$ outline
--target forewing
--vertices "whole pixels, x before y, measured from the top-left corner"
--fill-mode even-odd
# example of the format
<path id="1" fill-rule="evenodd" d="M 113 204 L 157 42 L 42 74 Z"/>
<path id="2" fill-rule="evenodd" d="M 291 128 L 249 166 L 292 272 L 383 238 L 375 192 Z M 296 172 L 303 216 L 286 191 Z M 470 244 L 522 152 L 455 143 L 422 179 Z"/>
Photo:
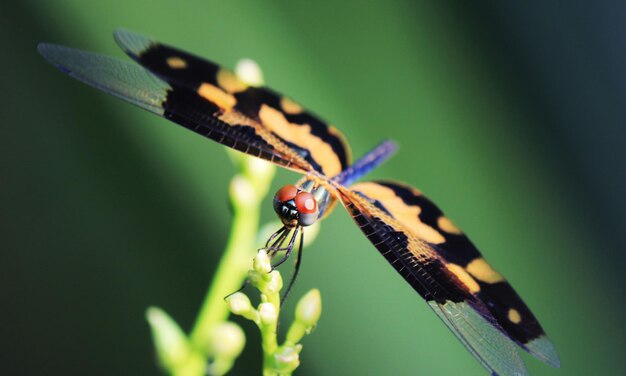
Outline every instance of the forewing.
<path id="1" fill-rule="evenodd" d="M 379 181 L 355 184 L 352 189 L 367 197 L 376 207 L 380 208 L 399 222 L 416 237 L 430 246 L 450 268 L 459 272 L 472 287 L 472 294 L 483 303 L 497 323 L 499 329 L 532 355 L 553 366 L 559 367 L 559 360 L 555 348 L 545 334 L 537 319 L 504 277 L 489 265 L 466 235 L 457 228 L 443 213 L 438 207 L 416 189 L 400 183 L 394 182 Z"/>
<path id="2" fill-rule="evenodd" d="M 103 55 L 51 44 L 41 44 L 38 48 L 39 52 L 52 64 L 68 75 L 96 88 L 120 98 L 181 125 L 199 134 L 232 148 L 269 161 L 284 167 L 302 172 L 312 171 L 313 167 L 300 155 L 295 152 L 258 122 L 235 112 L 226 112 L 214 103 L 208 100 L 198 93 L 178 84 L 165 82 L 138 65 Z"/>
<path id="3" fill-rule="evenodd" d="M 387 260 L 420 295 L 427 301 L 429 305 L 457 337 L 490 373 L 501 375 L 523 375 L 528 374 L 513 342 L 501 333 L 501 329 L 483 302 L 472 293 L 475 286 L 468 282 L 469 275 L 448 265 L 429 244 L 419 239 L 386 211 L 362 195 L 340 186 L 338 196 L 361 230 Z"/>
<path id="4" fill-rule="evenodd" d="M 315 170 L 327 176 L 335 176 L 350 165 L 350 149 L 342 134 L 335 128 L 304 109 L 297 103 L 267 88 L 249 86 L 238 79 L 234 73 L 214 63 L 173 47 L 152 40 L 144 36 L 125 30 L 120 30 L 115 33 L 115 39 L 125 52 L 143 66 L 170 84 L 179 85 L 197 93 L 223 110 L 226 116 L 231 113 L 237 117 L 243 116 L 257 122 L 310 163 Z"/>

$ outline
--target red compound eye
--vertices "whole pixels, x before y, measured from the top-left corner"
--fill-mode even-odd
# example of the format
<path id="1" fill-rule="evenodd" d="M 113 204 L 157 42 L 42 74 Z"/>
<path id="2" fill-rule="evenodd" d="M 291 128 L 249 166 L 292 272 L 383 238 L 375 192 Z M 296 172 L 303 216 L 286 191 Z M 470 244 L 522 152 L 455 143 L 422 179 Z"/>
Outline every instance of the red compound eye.
<path id="1" fill-rule="evenodd" d="M 312 214 L 317 212 L 317 203 L 315 199 L 311 193 L 307 192 L 301 192 L 296 195 L 295 200 L 295 204 L 298 211 L 303 214 Z"/>
<path id="2" fill-rule="evenodd" d="M 275 195 L 276 199 L 280 202 L 285 202 L 291 200 L 295 198 L 298 191 L 297 187 L 294 185 L 286 185 L 281 188 Z"/>

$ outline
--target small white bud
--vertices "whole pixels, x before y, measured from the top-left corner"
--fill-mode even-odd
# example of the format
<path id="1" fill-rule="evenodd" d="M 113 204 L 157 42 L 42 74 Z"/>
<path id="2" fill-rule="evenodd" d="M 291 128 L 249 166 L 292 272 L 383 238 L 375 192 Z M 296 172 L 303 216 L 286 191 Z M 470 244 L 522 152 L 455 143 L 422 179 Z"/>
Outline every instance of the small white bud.
<path id="1" fill-rule="evenodd" d="M 246 161 L 248 165 L 247 167 L 250 172 L 257 176 L 273 175 L 274 169 L 274 165 L 273 165 L 266 161 L 258 158 L 248 158 Z"/>
<path id="2" fill-rule="evenodd" d="M 230 193 L 231 197 L 235 203 L 242 204 L 246 206 L 254 205 L 257 200 L 257 194 L 254 188 L 250 182 L 246 179 L 240 175 L 236 175 L 231 181 L 230 188 Z"/>
<path id="3" fill-rule="evenodd" d="M 269 282 L 266 287 L 268 293 L 277 293 L 282 289 L 283 285 L 283 281 L 281 276 L 279 272 L 277 270 L 270 273 L 271 278 Z"/>
<path id="4" fill-rule="evenodd" d="M 299 354 L 301 350 L 302 346 L 300 345 L 293 346 L 286 346 L 279 349 L 274 355 L 275 362 L 278 369 L 283 370 L 290 370 L 292 371 L 300 365 Z"/>
<path id="5" fill-rule="evenodd" d="M 184 333 L 175 321 L 164 311 L 157 307 L 150 307 L 146 312 L 146 317 L 150 325 L 156 349 L 160 359 L 166 366 L 170 366 L 179 364 L 187 359 L 190 349 Z"/>
<path id="6" fill-rule="evenodd" d="M 312 289 L 301 298 L 297 305 L 295 314 L 296 320 L 300 321 L 305 327 L 310 328 L 314 327 L 317 323 L 321 314 L 322 307 L 320 291 L 317 289 Z"/>
<path id="7" fill-rule="evenodd" d="M 254 60 L 245 58 L 240 60 L 236 65 L 235 71 L 239 79 L 252 86 L 262 86 L 264 82 L 263 74 L 258 64 Z"/>
<path id="8" fill-rule="evenodd" d="M 271 303 L 261 303 L 258 308 L 259 312 L 259 316 L 262 323 L 266 325 L 271 325 L 276 323 L 278 318 L 278 314 L 275 306 Z"/>
<path id="9" fill-rule="evenodd" d="M 269 256 L 264 250 L 259 250 L 256 257 L 254 259 L 253 266 L 254 270 L 260 273 L 269 273 L 272 269 L 272 268 Z"/>
<path id="10" fill-rule="evenodd" d="M 249 312 L 253 309 L 250 301 L 248 297 L 244 294 L 240 292 L 237 292 L 227 298 L 227 302 L 232 313 L 239 315 L 244 315 Z"/>
<path id="11" fill-rule="evenodd" d="M 243 331 L 237 324 L 230 322 L 223 322 L 213 329 L 210 335 L 210 347 L 215 355 L 215 357 L 224 357 L 230 359 L 234 359 L 240 354 L 244 347 L 245 343 L 245 336 Z"/>

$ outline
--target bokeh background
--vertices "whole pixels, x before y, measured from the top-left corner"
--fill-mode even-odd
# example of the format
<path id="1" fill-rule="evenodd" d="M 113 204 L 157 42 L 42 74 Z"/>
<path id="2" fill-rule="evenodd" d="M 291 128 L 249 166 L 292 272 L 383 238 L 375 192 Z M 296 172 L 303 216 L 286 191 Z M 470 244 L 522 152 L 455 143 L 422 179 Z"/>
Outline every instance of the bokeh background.
<path id="1" fill-rule="evenodd" d="M 624 311 L 626 138 L 626 5 L 622 2 L 487 3 L 327 1 L 98 1 L 5 1 L 0 7 L 1 78 L 0 177 L 0 279 L 1 373 L 9 375 L 124 374 L 158 374 L 144 312 L 149 304 L 163 307 L 186 329 L 190 328 L 229 233 L 228 182 L 234 171 L 222 147 L 70 79 L 53 69 L 36 52 L 36 44 L 44 40 L 122 56 L 110 34 L 117 26 L 139 31 L 232 67 L 239 58 L 251 57 L 260 63 L 270 86 L 290 95 L 344 130 L 358 156 L 384 138 L 398 139 L 402 148 L 395 158 L 371 174 L 375 178 L 393 178 L 417 185 L 440 205 L 472 238 L 490 261 L 505 274 L 540 319 L 561 353 L 562 370 L 553 369 L 524 355 L 532 375 L 621 374 L 626 367 Z M 308 250 L 294 297 L 315 286 L 322 291 L 324 310 L 318 329 L 305 339 L 299 375 L 483 375 L 484 371 L 359 232 L 346 214 L 339 210 L 324 222 L 319 237 Z M 248 334 L 248 345 L 232 374 L 258 374 L 262 363 L 256 331 L 249 323 L 239 321 Z M 279 172 L 274 187 L 297 179 L 294 173 Z M 263 220 L 273 219 L 269 199 Z"/>

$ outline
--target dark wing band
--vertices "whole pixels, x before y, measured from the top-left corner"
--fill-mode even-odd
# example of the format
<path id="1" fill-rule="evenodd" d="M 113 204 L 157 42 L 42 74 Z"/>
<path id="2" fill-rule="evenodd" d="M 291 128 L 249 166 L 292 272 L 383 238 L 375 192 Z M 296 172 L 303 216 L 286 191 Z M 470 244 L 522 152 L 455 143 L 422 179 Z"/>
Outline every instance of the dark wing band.
<path id="1" fill-rule="evenodd" d="M 466 235 L 457 228 L 443 213 L 438 207 L 416 189 L 397 182 L 380 181 L 359 183 L 353 186 L 353 190 L 368 198 L 372 204 L 392 217 L 414 236 L 429 245 L 445 263 L 446 267 L 458 275 L 475 298 L 483 303 L 497 323 L 498 328 L 520 346 L 539 359 L 555 367 L 559 367 L 559 360 L 555 349 L 537 320 L 530 310 L 504 277 L 490 266 Z"/>
<path id="2" fill-rule="evenodd" d="M 152 40 L 144 36 L 124 30 L 120 30 L 115 33 L 115 40 L 127 54 L 151 72 L 170 84 L 184 87 L 198 94 L 219 107 L 226 116 L 244 117 L 261 125 L 286 145 L 300 155 L 317 171 L 327 176 L 335 176 L 350 165 L 350 149 L 343 135 L 335 128 L 304 109 L 297 103 L 267 88 L 250 86 L 239 80 L 233 72 L 209 61 L 175 48 Z"/>
<path id="3" fill-rule="evenodd" d="M 362 194 L 340 187 L 339 196 L 343 204 L 366 236 L 386 259 L 419 294 L 424 298 L 439 317 L 476 358 L 491 374 L 504 375 L 527 375 L 526 369 L 513 342 L 503 334 L 501 329 L 483 302 L 473 294 L 473 286 L 467 280 L 467 274 L 447 264 L 429 244 L 419 239 L 382 207 L 369 200 Z"/>
<path id="4" fill-rule="evenodd" d="M 38 48 L 39 52 L 52 64 L 68 75 L 85 83 L 179 124 L 199 134 L 232 148 L 253 156 L 267 160 L 283 167 L 306 173 L 313 171 L 313 167 L 299 154 L 294 151 L 258 122 L 234 111 L 225 112 L 215 103 L 208 100 L 199 93 L 173 83 L 167 83 L 140 66 L 103 55 L 57 45 L 41 44 Z"/>

